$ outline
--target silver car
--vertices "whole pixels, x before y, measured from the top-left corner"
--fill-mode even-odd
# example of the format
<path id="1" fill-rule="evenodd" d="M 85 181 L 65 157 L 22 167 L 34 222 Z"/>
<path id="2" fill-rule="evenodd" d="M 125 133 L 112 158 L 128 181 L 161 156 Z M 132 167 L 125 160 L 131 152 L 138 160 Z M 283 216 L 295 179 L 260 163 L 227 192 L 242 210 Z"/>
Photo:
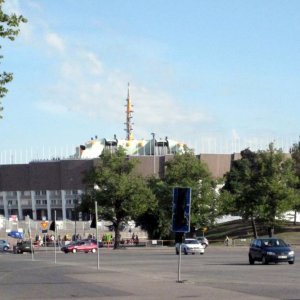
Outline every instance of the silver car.
<path id="1" fill-rule="evenodd" d="M 10 248 L 10 244 L 5 240 L 0 240 L 0 251 L 8 251 Z"/>
<path id="2" fill-rule="evenodd" d="M 199 253 L 203 255 L 205 251 L 204 247 L 197 239 L 187 238 L 181 245 L 181 252 L 182 252 L 186 255 L 191 253 L 192 254 Z M 179 254 L 180 244 L 178 243 L 177 242 L 175 248 L 177 256 Z"/>

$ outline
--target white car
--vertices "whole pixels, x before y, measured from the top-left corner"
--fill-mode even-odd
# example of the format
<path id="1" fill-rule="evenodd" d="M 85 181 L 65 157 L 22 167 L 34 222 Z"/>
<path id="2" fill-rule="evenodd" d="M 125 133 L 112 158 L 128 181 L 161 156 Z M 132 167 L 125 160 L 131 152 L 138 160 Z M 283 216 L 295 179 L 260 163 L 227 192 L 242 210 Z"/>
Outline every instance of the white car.
<path id="1" fill-rule="evenodd" d="M 181 245 L 181 252 L 182 252 L 186 255 L 190 253 L 192 254 L 199 253 L 202 255 L 204 254 L 205 250 L 204 246 L 196 239 L 187 238 Z M 176 243 L 176 244 L 175 248 L 177 256 L 179 253 L 180 243 Z"/>

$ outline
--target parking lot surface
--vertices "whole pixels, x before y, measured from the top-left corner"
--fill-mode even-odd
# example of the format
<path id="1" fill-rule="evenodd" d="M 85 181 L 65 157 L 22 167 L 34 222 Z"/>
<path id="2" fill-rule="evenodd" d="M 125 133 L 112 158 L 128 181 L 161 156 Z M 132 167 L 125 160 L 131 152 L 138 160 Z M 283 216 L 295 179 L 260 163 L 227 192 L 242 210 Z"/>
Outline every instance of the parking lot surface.
<path id="1" fill-rule="evenodd" d="M 299 282 L 300 266 L 297 262 L 293 265 L 283 264 L 277 264 L 263 265 L 257 262 L 254 266 L 248 265 L 248 247 L 217 247 L 209 246 L 206 250 L 204 255 L 181 255 L 181 261 L 179 278 L 178 267 L 179 256 L 175 254 L 175 248 L 135 248 L 118 250 L 106 249 L 100 249 L 99 256 L 99 271 L 97 267 L 97 254 L 87 253 L 66 254 L 59 251 L 55 254 L 52 248 L 34 252 L 34 256 L 27 254 L 0 253 L 0 262 L 1 266 L 0 283 L 1 299 L 104 299 L 123 299 L 225 299 L 299 299 L 300 291 Z M 298 249 L 295 249 L 297 259 Z"/>

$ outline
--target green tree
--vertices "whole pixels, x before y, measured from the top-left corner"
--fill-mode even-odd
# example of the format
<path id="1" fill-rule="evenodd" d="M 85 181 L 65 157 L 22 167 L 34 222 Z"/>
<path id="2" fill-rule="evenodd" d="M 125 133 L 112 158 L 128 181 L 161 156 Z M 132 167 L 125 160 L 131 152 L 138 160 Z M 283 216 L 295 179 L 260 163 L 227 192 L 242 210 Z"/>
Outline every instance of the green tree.
<path id="1" fill-rule="evenodd" d="M 216 180 L 213 179 L 206 165 L 198 158 L 197 158 L 192 150 L 186 149 L 185 154 L 175 155 L 174 158 L 166 163 L 166 174 L 164 179 L 170 190 L 170 196 L 172 196 L 172 189 L 177 186 L 180 187 L 190 187 L 192 191 L 191 218 L 190 217 L 191 227 L 191 234 L 194 234 L 195 230 L 214 224 L 217 215 L 216 208 L 217 197 L 216 190 Z"/>
<path id="2" fill-rule="evenodd" d="M 4 4 L 5 0 L 0 0 L 0 37 L 6 39 L 4 38 L 8 38 L 9 40 L 13 41 L 20 31 L 19 26 L 22 22 L 27 22 L 27 21 L 22 15 L 18 16 L 15 14 L 7 15 L 9 14 L 4 13 L 2 8 Z M 6 84 L 13 80 L 13 74 L 11 73 L 4 72 L 0 73 L 0 111 L 4 110 L 3 109 L 1 100 L 5 95 L 7 92 Z M 0 54 L 0 61 L 3 57 L 2 54 L 1 56 Z M 0 118 L 2 118 L 2 115 L 0 115 Z M 2 48 L 0 44 L 0 49 Z"/>
<path id="3" fill-rule="evenodd" d="M 126 154 L 123 148 L 119 147 L 114 154 L 107 150 L 100 157 L 99 164 L 90 172 L 86 175 L 86 182 L 90 188 L 89 195 L 89 199 L 88 203 L 92 206 L 89 210 L 93 211 L 92 198 L 97 200 L 99 212 L 99 216 L 106 221 L 111 221 L 114 227 L 115 238 L 114 249 L 119 248 L 120 242 L 120 226 L 124 221 L 125 223 L 130 219 L 134 220 L 149 208 L 155 204 L 155 198 L 146 183 L 145 179 L 135 174 L 134 169 L 138 161 L 134 159 L 129 159 Z M 95 185 L 98 189 L 94 189 Z"/>
<path id="4" fill-rule="evenodd" d="M 151 188 L 156 196 L 158 205 L 153 209 L 144 214 L 139 220 L 139 224 L 148 232 L 149 236 L 160 238 L 170 236 L 172 219 L 172 209 L 173 187 L 189 187 L 192 189 L 191 224 L 191 234 L 194 234 L 195 230 L 213 224 L 216 216 L 216 205 L 217 198 L 215 190 L 215 182 L 212 178 L 206 166 L 194 154 L 192 150 L 186 149 L 185 154 L 177 154 L 170 160 L 165 163 L 165 176 L 161 179 L 150 178 L 150 184 Z"/>
<path id="5" fill-rule="evenodd" d="M 299 181 L 296 187 L 298 192 L 298 195 L 297 200 L 294 207 L 294 224 L 296 224 L 297 214 L 297 212 L 300 212 L 300 140 L 298 143 L 294 143 L 290 150 L 291 156 L 294 162 L 295 167 L 295 171 Z"/>
<path id="6" fill-rule="evenodd" d="M 161 179 L 156 177 L 148 178 L 148 183 L 149 187 L 152 191 L 156 198 L 156 205 L 151 207 L 137 219 L 137 225 L 147 232 L 150 239 L 169 239 L 171 230 L 171 216 L 172 204 L 169 186 Z"/>
<path id="7" fill-rule="evenodd" d="M 276 220 L 281 219 L 284 213 L 293 207 L 296 199 L 296 195 L 294 187 L 298 180 L 295 174 L 294 169 L 293 161 L 285 156 L 281 150 L 275 149 L 273 144 L 271 143 L 266 151 L 259 151 L 255 153 L 247 149 L 241 152 L 241 159 L 233 162 L 231 170 L 225 176 L 225 184 L 222 190 L 222 197 L 224 201 L 224 206 L 227 206 L 227 212 L 231 212 L 239 215 L 244 219 L 252 221 L 253 231 L 254 236 L 257 236 L 255 220 L 263 222 L 268 228 L 269 235 L 272 236 Z"/>

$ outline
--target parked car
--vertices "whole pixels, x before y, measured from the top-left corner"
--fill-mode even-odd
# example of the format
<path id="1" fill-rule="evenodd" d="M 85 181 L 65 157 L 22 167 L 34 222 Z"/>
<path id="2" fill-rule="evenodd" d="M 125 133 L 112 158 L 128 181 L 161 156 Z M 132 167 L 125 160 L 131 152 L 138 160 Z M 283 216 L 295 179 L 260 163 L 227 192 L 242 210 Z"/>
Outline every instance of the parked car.
<path id="1" fill-rule="evenodd" d="M 209 242 L 207 238 L 205 237 L 197 237 L 197 239 L 204 247 L 205 249 L 209 244 Z"/>
<path id="2" fill-rule="evenodd" d="M 17 244 L 13 246 L 13 251 L 16 255 L 18 253 L 23 254 L 21 253 L 26 252 L 33 253 L 34 251 L 33 246 L 30 241 L 24 241 L 26 240 L 18 242 L 17 243 Z"/>
<path id="3" fill-rule="evenodd" d="M 4 240 L 0 240 L 0 250 L 3 251 L 8 251 L 10 248 L 10 243 L 9 245 L 8 241 Z"/>
<path id="4" fill-rule="evenodd" d="M 181 252 L 182 252 L 186 255 L 191 253 L 192 254 L 199 253 L 203 255 L 205 250 L 204 246 L 196 239 L 187 238 L 181 245 Z M 178 256 L 180 249 L 180 243 L 176 243 L 175 248 L 176 253 Z"/>
<path id="5" fill-rule="evenodd" d="M 87 240 L 78 240 L 80 241 L 75 241 L 68 244 L 62 247 L 61 250 L 62 251 L 66 253 L 73 252 L 71 253 L 82 252 L 88 253 L 89 252 L 95 253 L 97 250 L 97 244 Z"/>
<path id="6" fill-rule="evenodd" d="M 294 264 L 295 260 L 295 254 L 290 245 L 286 243 L 281 239 L 275 238 L 257 238 L 252 241 L 250 245 L 248 257 L 249 257 L 249 262 L 252 266 L 256 261 L 260 261 L 263 264 L 267 264 L 270 262 L 278 263 L 281 262 L 287 262 L 290 264 Z"/>

